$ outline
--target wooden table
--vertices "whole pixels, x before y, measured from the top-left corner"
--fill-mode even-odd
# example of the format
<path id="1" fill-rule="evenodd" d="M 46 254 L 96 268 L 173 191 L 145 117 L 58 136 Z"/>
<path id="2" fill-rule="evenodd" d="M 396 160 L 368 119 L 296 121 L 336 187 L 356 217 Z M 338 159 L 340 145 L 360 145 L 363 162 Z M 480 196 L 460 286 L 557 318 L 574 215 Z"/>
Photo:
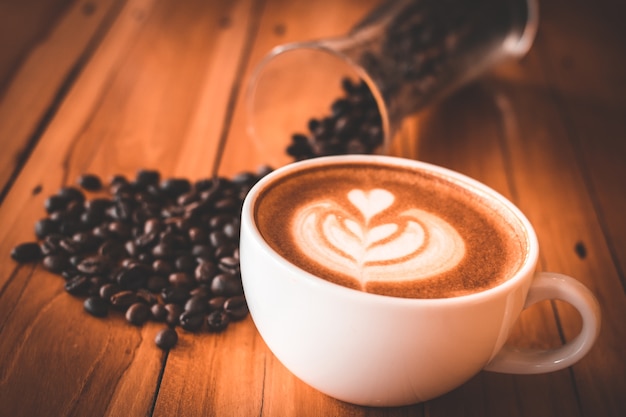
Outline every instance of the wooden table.
<path id="1" fill-rule="evenodd" d="M 457 390 L 431 401 L 409 407 L 382 409 L 356 407 L 325 396 L 297 380 L 271 355 L 249 317 L 220 334 L 180 332 L 180 343 L 167 354 L 156 347 L 153 339 L 161 324 L 134 327 L 115 314 L 102 321 L 83 312 L 82 300 L 65 293 L 62 279 L 39 266 L 15 264 L 8 255 L 17 243 L 33 239 L 33 222 L 44 216 L 43 201 L 62 186 L 74 184 L 79 174 L 91 171 L 106 179 L 117 173 L 132 177 L 139 168 L 159 169 L 164 175 L 200 179 L 216 173 L 227 177 L 264 164 L 246 134 L 243 96 L 250 72 L 274 44 L 343 34 L 378 1 L 198 0 L 35 0 L 24 2 L 7 0 L 0 5 L 0 254 L 0 416 L 338 416 L 626 416 L 626 407 L 626 76 L 625 7 L 623 1 L 541 1 L 541 22 L 536 43 L 523 60 L 502 65 L 439 104 L 431 106 L 405 122 L 393 153 L 453 168 L 486 183 L 514 201 L 535 225 L 541 245 L 540 269 L 571 274 L 590 288 L 603 306 L 602 332 L 593 350 L 572 368 L 546 375 L 514 376 L 482 372 Z M 557 346 L 576 336 L 581 322 L 573 308 L 560 302 L 544 302 L 524 312 L 510 341 L 520 346 Z"/>

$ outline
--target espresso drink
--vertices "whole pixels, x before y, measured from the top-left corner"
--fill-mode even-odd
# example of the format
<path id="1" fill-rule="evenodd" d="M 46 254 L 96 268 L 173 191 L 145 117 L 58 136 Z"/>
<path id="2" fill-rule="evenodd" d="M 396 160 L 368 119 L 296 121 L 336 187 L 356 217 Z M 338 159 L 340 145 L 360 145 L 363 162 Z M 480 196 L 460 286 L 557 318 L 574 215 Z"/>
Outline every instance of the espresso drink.
<path id="1" fill-rule="evenodd" d="M 512 276 L 522 263 L 525 256 L 526 241 L 516 219 L 495 203 L 439 175 L 414 168 L 374 163 L 346 162 L 341 164 L 305 168 L 277 179 L 259 194 L 254 215 L 256 223 L 263 237 L 274 250 L 295 265 L 317 276 L 340 285 L 377 294 L 411 298 L 446 298 L 480 291 L 494 286 Z"/>

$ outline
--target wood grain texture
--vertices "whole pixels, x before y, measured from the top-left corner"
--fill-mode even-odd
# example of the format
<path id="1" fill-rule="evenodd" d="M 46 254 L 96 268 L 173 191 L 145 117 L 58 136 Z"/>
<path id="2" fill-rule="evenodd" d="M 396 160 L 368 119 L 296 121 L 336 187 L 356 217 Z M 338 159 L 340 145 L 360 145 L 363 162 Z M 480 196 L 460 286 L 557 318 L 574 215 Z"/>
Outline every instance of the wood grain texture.
<path id="1" fill-rule="evenodd" d="M 542 0 L 539 34 L 532 50 L 522 61 L 502 64 L 486 76 L 405 121 L 393 147 L 393 154 L 450 167 L 484 182 L 516 203 L 535 225 L 541 248 L 540 269 L 567 273 L 587 285 L 600 300 L 603 316 L 600 338 L 588 356 L 569 369 L 544 375 L 518 376 L 482 372 L 451 393 L 419 405 L 383 409 L 354 406 L 332 399 L 299 381 L 269 351 L 249 317 L 218 334 L 180 332 L 180 343 L 167 354 L 155 347 L 156 322 L 139 328 L 129 325 L 118 311 L 104 321 L 85 314 L 81 300 L 64 293 L 62 279 L 32 265 L 18 266 L 7 257 L 0 264 L 0 416 L 224 416 L 517 416 L 620 417 L 626 414 L 626 324 L 626 220 L 626 163 L 626 74 L 624 4 L 616 1 L 580 2 Z M 0 190 L 0 253 L 8 254 L 16 243 L 33 239 L 33 223 L 44 215 L 44 198 L 86 171 L 106 179 L 119 172 L 131 178 L 139 168 L 160 169 L 163 175 L 199 179 L 215 174 L 229 176 L 267 163 L 246 133 L 245 92 L 251 73 L 273 45 L 343 34 L 379 1 L 238 0 L 231 2 L 195 0 L 40 1 L 0 2 Z M 541 303 L 523 312 L 509 341 L 519 347 L 558 347 L 578 334 L 581 319 L 572 307 L 557 301 Z M 284 144 L 292 131 L 275 140 Z"/>

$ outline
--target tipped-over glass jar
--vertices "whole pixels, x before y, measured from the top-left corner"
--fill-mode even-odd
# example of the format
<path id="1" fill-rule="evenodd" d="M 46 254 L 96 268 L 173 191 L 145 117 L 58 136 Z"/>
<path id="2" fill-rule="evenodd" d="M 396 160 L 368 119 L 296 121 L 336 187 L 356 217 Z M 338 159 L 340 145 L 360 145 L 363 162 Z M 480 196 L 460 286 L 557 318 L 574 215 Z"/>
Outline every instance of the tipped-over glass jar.
<path id="1" fill-rule="evenodd" d="M 387 152 L 395 133 L 404 117 L 443 97 L 505 59 L 522 57 L 530 48 L 538 27 L 538 0 L 390 0 L 375 9 L 345 36 L 276 46 L 253 72 L 247 92 L 248 131 L 269 163 L 279 166 L 286 154 L 297 160 L 329 154 Z"/>

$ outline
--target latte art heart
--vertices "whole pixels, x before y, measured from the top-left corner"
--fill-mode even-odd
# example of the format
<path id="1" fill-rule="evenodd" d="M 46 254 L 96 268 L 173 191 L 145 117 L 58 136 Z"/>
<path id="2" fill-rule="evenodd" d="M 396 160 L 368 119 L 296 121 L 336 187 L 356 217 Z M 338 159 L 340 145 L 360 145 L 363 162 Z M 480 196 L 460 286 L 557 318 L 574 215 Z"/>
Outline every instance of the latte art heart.
<path id="1" fill-rule="evenodd" d="M 356 279 L 362 287 L 369 281 L 388 282 L 411 281 L 435 276 L 453 268 L 464 258 L 465 244 L 459 233 L 447 222 L 439 216 L 417 208 L 411 208 L 398 213 L 392 212 L 395 196 L 385 189 L 357 190 L 348 192 L 345 200 L 325 199 L 311 202 L 298 210 L 294 217 L 292 229 L 300 250 L 309 258 L 325 267 Z M 355 216 L 355 211 L 350 205 L 357 209 L 359 215 Z"/>

